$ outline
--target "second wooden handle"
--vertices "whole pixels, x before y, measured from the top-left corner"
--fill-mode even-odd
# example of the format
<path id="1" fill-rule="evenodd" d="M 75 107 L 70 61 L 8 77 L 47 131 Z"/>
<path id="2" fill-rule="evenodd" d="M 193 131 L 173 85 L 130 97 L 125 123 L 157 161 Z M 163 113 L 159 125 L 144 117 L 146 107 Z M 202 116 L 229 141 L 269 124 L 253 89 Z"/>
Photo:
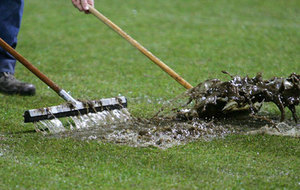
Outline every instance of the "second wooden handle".
<path id="1" fill-rule="evenodd" d="M 135 47 L 163 70 L 167 73 L 179 83 L 187 89 L 193 88 L 193 86 L 191 85 L 180 76 L 173 70 L 164 63 L 158 58 L 149 51 L 138 42 L 130 36 L 119 27 L 106 17 L 94 8 L 95 7 L 89 6 L 89 11 L 95 16 L 112 29 L 125 39 L 131 44 Z"/>

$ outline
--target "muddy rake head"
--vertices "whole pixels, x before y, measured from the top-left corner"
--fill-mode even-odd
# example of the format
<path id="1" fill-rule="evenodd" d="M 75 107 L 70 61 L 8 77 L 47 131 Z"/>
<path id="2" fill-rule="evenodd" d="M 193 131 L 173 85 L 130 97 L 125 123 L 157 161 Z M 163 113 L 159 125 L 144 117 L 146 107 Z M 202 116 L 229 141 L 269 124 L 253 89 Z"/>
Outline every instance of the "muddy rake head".
<path id="1" fill-rule="evenodd" d="M 95 113 L 105 111 L 110 111 L 110 110 L 126 108 L 127 106 L 127 101 L 125 97 L 121 96 L 122 97 L 101 99 L 97 101 L 91 101 L 87 102 L 81 101 L 77 101 L 75 105 L 71 103 L 39 109 L 34 109 L 25 111 L 24 116 L 24 121 L 25 123 L 32 122 L 37 122 L 43 120 L 49 120 L 57 118 L 67 117 L 74 116 L 79 116 L 84 115 L 90 113 Z"/>

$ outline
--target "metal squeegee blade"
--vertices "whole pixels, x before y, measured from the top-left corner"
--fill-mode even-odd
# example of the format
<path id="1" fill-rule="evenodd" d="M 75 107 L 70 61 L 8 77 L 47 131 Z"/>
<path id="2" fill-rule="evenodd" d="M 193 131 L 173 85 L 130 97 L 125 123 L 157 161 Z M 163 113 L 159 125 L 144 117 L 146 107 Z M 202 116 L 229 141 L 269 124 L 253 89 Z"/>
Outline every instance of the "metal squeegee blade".
<path id="1" fill-rule="evenodd" d="M 107 98 L 94 101 L 83 102 L 79 101 L 79 104 L 75 107 L 71 104 L 67 104 L 38 109 L 34 109 L 25 111 L 24 115 L 24 121 L 25 123 L 32 122 L 36 122 L 42 120 L 48 120 L 56 118 L 66 117 L 86 114 L 89 113 L 93 113 L 100 112 L 106 110 L 110 110 L 126 108 L 127 106 L 127 102 L 126 97 L 122 96 L 121 97 L 111 98 Z"/>

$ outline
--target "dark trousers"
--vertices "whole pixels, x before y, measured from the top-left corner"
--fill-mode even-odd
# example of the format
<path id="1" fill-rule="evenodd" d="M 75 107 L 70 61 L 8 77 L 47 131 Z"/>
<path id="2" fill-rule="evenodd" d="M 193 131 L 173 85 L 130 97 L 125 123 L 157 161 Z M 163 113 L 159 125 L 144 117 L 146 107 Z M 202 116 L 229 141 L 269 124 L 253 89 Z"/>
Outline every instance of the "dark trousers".
<path id="1" fill-rule="evenodd" d="M 23 11 L 24 4 L 24 0 L 0 0 L 0 37 L 5 41 L 11 46 L 16 49 L 17 41 L 17 37 L 20 27 Z M 16 61 L 11 55 L 6 52 L 0 47 L 0 72 L 8 72 L 14 74 L 15 65 Z"/>

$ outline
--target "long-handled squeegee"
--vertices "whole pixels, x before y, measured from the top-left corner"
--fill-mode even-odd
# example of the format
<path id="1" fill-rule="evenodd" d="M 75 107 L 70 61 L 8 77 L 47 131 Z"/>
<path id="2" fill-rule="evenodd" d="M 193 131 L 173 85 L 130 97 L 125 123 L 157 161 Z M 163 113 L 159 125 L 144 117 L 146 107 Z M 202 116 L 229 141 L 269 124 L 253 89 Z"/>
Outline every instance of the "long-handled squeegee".
<path id="1" fill-rule="evenodd" d="M 61 97 L 69 103 L 67 104 L 38 109 L 34 109 L 25 111 L 24 116 L 24 123 L 31 122 L 36 122 L 42 120 L 47 120 L 57 118 L 73 116 L 99 112 L 106 110 L 121 109 L 127 107 L 127 102 L 126 97 L 122 96 L 114 98 L 110 98 L 102 99 L 94 101 L 86 101 L 82 102 L 74 99 L 71 95 L 57 85 L 40 71 L 21 55 L 4 41 L 0 37 L 0 46 L 12 55 L 28 69 L 46 84 L 52 89 Z"/>

